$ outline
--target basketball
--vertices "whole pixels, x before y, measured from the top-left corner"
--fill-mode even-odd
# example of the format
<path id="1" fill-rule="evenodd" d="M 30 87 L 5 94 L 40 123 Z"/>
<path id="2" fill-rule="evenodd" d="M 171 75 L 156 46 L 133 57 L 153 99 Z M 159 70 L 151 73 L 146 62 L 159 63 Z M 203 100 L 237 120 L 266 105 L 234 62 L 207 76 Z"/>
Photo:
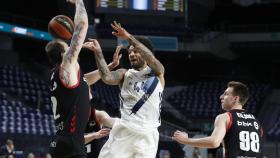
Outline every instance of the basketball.
<path id="1" fill-rule="evenodd" d="M 52 37 L 53 36 L 54 38 L 58 38 L 66 41 L 71 39 L 74 29 L 74 24 L 72 20 L 67 16 L 63 15 L 58 15 L 54 17 L 53 17 L 50 21 L 48 25 L 48 31 Z"/>

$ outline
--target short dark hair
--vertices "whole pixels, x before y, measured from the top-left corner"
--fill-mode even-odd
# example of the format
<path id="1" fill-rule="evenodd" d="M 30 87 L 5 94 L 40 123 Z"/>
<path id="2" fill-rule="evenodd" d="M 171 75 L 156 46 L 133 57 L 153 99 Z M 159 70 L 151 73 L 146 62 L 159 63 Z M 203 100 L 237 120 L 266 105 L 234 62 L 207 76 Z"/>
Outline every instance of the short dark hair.
<path id="1" fill-rule="evenodd" d="M 154 52 L 154 48 L 152 42 L 148 37 L 144 36 L 135 36 L 135 38 L 145 46 L 152 52 Z"/>
<path id="2" fill-rule="evenodd" d="M 7 139 L 6 142 L 7 145 L 11 145 L 14 144 L 12 140 L 11 139 Z"/>
<path id="3" fill-rule="evenodd" d="M 62 53 L 65 51 L 63 45 L 57 40 L 53 40 L 51 41 L 46 45 L 45 50 L 47 54 L 50 64 L 54 66 L 62 62 Z"/>
<path id="4" fill-rule="evenodd" d="M 245 105 L 249 98 L 249 88 L 244 84 L 240 82 L 235 81 L 231 81 L 229 82 L 228 82 L 227 86 L 230 87 L 234 88 L 233 89 L 233 95 L 238 96 L 239 96 L 240 100 L 239 98 L 240 103 L 244 106 Z"/>

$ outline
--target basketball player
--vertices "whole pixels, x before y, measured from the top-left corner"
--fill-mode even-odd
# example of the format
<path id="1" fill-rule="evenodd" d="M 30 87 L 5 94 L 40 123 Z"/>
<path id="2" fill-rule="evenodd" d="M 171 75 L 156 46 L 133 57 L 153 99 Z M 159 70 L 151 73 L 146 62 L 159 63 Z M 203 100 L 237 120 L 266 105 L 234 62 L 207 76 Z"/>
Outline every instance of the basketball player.
<path id="1" fill-rule="evenodd" d="M 102 80 L 106 83 L 112 85 L 119 85 L 121 89 L 120 98 L 120 102 L 121 119 L 116 119 L 107 141 L 101 150 L 99 158 L 152 158 L 156 157 L 157 149 L 158 148 L 159 134 L 157 129 L 160 124 L 160 113 L 162 94 L 165 82 L 164 79 L 164 67 L 155 57 L 152 52 L 153 48 L 149 40 L 143 37 L 135 37 L 129 33 L 118 23 L 114 22 L 111 26 L 116 31 L 112 33 L 117 37 L 127 40 L 130 44 L 128 54 L 132 69 L 127 70 L 125 69 L 119 69 L 115 71 L 110 71 L 107 66 L 99 44 L 97 40 L 91 39 L 94 46 L 95 57 Z"/>
<path id="2" fill-rule="evenodd" d="M 84 131 L 88 120 L 89 112 L 89 99 L 88 86 L 83 78 L 83 74 L 77 61 L 81 49 L 85 39 L 88 27 L 88 19 L 83 0 L 68 0 L 68 2 L 75 4 L 76 10 L 74 20 L 75 26 L 73 36 L 69 47 L 64 41 L 58 40 L 54 40 L 48 43 L 46 47 L 46 51 L 50 61 L 54 67 L 51 79 L 51 98 L 55 123 L 57 131 L 54 139 L 50 145 L 50 153 L 53 158 L 86 158 L 84 134 Z"/>
<path id="3" fill-rule="evenodd" d="M 220 96 L 222 107 L 226 112 L 217 116 L 215 120 L 214 129 L 211 135 L 207 137 L 203 138 L 189 138 L 187 133 L 183 132 L 177 130 L 174 134 L 172 138 L 176 141 L 182 144 L 186 144 L 190 145 L 194 147 L 209 148 L 218 148 L 223 140 L 224 152 L 224 158 L 261 158 L 262 138 L 262 129 L 258 120 L 251 114 L 246 112 L 243 108 L 249 97 L 249 93 L 248 89 L 246 85 L 240 82 L 232 81 L 228 83 L 227 88 L 224 93 Z"/>

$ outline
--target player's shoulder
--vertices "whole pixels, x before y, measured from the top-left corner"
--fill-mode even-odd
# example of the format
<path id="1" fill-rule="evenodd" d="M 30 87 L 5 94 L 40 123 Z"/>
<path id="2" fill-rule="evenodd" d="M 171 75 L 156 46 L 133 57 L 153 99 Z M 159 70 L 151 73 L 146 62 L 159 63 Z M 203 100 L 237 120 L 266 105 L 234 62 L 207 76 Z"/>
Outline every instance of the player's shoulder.
<path id="1" fill-rule="evenodd" d="M 128 70 L 129 69 L 121 68 L 119 69 L 115 70 L 119 72 L 121 73 L 124 73 L 125 74 Z"/>
<path id="2" fill-rule="evenodd" d="M 224 118 L 229 117 L 231 113 L 229 112 L 225 112 L 223 113 L 222 113 L 216 116 L 218 117 L 215 118 Z"/>
<path id="3" fill-rule="evenodd" d="M 215 121 L 224 121 L 228 122 L 230 120 L 231 114 L 229 112 L 225 112 L 223 113 L 222 113 L 216 116 Z"/>
<path id="4" fill-rule="evenodd" d="M 121 69 L 118 69 L 115 71 L 118 75 L 123 77 L 124 78 L 129 70 L 124 68 L 119 68 Z"/>

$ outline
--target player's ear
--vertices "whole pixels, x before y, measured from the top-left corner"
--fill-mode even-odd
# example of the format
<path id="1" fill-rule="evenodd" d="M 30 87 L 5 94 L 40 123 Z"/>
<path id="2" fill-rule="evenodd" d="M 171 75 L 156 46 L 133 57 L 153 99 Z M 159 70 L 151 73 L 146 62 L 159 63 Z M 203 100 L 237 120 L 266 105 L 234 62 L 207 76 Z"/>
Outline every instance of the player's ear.
<path id="1" fill-rule="evenodd" d="M 235 96 L 234 99 L 235 101 L 239 102 L 239 96 Z"/>

